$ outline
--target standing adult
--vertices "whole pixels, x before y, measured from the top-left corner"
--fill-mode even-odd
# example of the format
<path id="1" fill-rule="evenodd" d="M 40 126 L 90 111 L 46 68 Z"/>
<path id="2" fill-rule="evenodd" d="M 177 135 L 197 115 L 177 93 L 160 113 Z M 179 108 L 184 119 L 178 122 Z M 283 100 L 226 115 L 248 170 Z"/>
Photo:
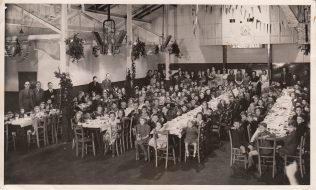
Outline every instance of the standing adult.
<path id="1" fill-rule="evenodd" d="M 261 75 L 260 76 L 260 80 L 259 78 L 261 85 L 261 87 L 262 91 L 267 88 L 269 87 L 269 77 L 266 70 L 263 70 Z"/>
<path id="2" fill-rule="evenodd" d="M 239 86 L 241 86 L 243 82 L 244 78 L 243 80 L 243 76 L 242 73 L 240 69 L 238 69 L 236 74 L 235 77 L 235 83 Z"/>
<path id="3" fill-rule="evenodd" d="M 233 69 L 230 69 L 229 72 L 229 74 L 227 78 L 227 81 L 230 86 L 231 83 L 235 83 L 235 74 Z"/>
<path id="4" fill-rule="evenodd" d="M 45 101 L 44 98 L 44 91 L 41 87 L 41 82 L 39 81 L 36 82 L 36 87 L 33 91 L 34 99 L 33 101 L 36 107 L 37 106 L 42 102 Z"/>
<path id="5" fill-rule="evenodd" d="M 94 76 L 93 79 L 93 81 L 88 84 L 88 91 L 91 96 L 94 91 L 96 94 L 101 94 L 102 92 L 101 86 L 99 82 L 98 83 L 98 79 L 97 76 Z"/>
<path id="6" fill-rule="evenodd" d="M 282 88 L 285 88 L 290 85 L 291 81 L 291 74 L 289 73 L 287 68 L 285 66 L 282 70 L 282 71 L 280 79 L 280 84 Z"/>
<path id="7" fill-rule="evenodd" d="M 309 89 L 310 85 L 310 76 L 308 68 L 307 70 L 306 68 L 303 72 L 302 76 L 300 77 L 302 85 L 308 87 Z"/>
<path id="8" fill-rule="evenodd" d="M 46 101 L 50 99 L 53 105 L 55 105 L 57 100 L 56 94 L 57 94 L 55 90 L 53 88 L 53 84 L 52 82 L 48 82 L 48 91 L 47 89 L 44 93 L 45 101 L 48 102 Z"/>
<path id="9" fill-rule="evenodd" d="M 252 85 L 255 90 L 256 88 L 256 94 L 261 95 L 261 84 L 259 80 L 259 76 L 258 78 L 257 73 L 256 71 L 252 71 L 252 73 L 250 77 L 250 80 Z"/>
<path id="10" fill-rule="evenodd" d="M 110 75 L 111 74 L 107 73 L 105 78 L 102 82 L 101 86 L 103 91 L 106 90 L 106 91 L 110 91 L 111 89 L 111 84 Z"/>
<path id="11" fill-rule="evenodd" d="M 33 96 L 33 92 L 30 88 L 30 82 L 28 81 L 26 81 L 24 85 L 24 89 L 20 90 L 19 95 L 19 103 L 20 109 L 22 108 L 27 112 L 31 111 L 33 109 L 34 105 L 33 99 L 34 100 Z"/>

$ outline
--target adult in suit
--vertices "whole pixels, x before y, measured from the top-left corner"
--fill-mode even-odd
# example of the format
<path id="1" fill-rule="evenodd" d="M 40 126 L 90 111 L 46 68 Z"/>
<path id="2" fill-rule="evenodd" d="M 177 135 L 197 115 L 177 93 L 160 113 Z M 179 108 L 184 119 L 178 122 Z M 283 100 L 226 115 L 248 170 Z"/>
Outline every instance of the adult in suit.
<path id="1" fill-rule="evenodd" d="M 99 82 L 98 83 L 98 79 L 97 76 L 94 76 L 93 79 L 93 81 L 88 84 L 88 91 L 91 96 L 93 91 L 94 92 L 97 94 L 101 94 L 102 92 L 101 86 Z"/>
<path id="2" fill-rule="evenodd" d="M 110 77 L 108 72 L 106 75 L 106 76 L 105 80 L 103 80 L 101 85 L 102 87 L 103 92 L 104 90 L 108 90 L 107 91 L 111 90 L 111 86 L 112 88 L 111 83 Z"/>
<path id="3" fill-rule="evenodd" d="M 287 68 L 284 67 L 282 70 L 281 76 L 280 79 L 280 83 L 282 88 L 286 88 L 286 87 L 291 85 L 291 77 L 292 79 L 291 73 L 289 73 Z"/>
<path id="4" fill-rule="evenodd" d="M 55 90 L 54 91 L 52 82 L 48 82 L 48 90 L 46 90 L 44 94 L 45 99 L 46 103 L 49 98 L 50 100 L 51 98 L 52 104 L 56 104 L 57 97 L 56 94 L 57 94 Z"/>
<path id="5" fill-rule="evenodd" d="M 23 108 L 24 108 L 25 111 L 28 112 L 32 110 L 34 106 L 34 104 L 33 100 L 34 100 L 33 96 L 33 92 L 30 88 L 30 82 L 28 81 L 26 81 L 24 85 L 25 88 L 21 90 L 20 89 L 19 96 L 19 103 L 20 109 Z"/>
<path id="6" fill-rule="evenodd" d="M 41 102 L 45 101 L 44 98 L 44 91 L 41 87 L 41 82 L 39 81 L 36 82 L 36 87 L 33 91 L 34 99 L 33 101 L 36 106 L 38 106 Z"/>

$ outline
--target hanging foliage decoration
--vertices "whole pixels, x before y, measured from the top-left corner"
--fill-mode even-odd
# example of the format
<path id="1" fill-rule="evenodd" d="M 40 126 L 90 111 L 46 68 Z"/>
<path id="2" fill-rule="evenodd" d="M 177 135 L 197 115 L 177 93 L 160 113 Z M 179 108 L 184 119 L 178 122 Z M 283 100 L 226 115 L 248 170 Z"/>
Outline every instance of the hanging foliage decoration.
<path id="1" fill-rule="evenodd" d="M 145 47 L 145 43 L 141 41 L 138 39 L 136 43 L 134 45 L 133 43 L 131 55 L 133 61 L 134 60 L 139 59 L 141 55 L 142 56 L 145 56 L 146 54 Z"/>
<path id="2" fill-rule="evenodd" d="M 17 37 L 14 50 L 13 57 L 17 56 L 15 55 L 21 56 L 22 54 L 22 49 L 23 51 L 22 46 L 19 39 Z"/>
<path id="3" fill-rule="evenodd" d="M 84 45 L 84 40 L 78 37 L 79 33 L 78 33 L 74 35 L 74 36 L 67 39 L 66 40 L 65 42 L 68 47 L 66 54 L 70 56 L 72 58 L 72 62 L 80 60 L 83 56 L 84 58 L 84 50 L 83 43 Z"/>
<path id="4" fill-rule="evenodd" d="M 170 54 L 174 54 L 176 57 L 181 58 L 181 53 L 178 45 L 176 41 L 174 41 L 171 45 L 169 49 L 168 50 Z"/>
<path id="5" fill-rule="evenodd" d="M 60 84 L 60 107 L 63 108 L 68 107 L 68 108 L 72 106 L 72 91 L 73 85 L 68 72 L 61 72 L 59 68 L 58 69 L 58 73 L 56 70 L 54 73 L 56 78 L 60 79 L 59 86 Z"/>

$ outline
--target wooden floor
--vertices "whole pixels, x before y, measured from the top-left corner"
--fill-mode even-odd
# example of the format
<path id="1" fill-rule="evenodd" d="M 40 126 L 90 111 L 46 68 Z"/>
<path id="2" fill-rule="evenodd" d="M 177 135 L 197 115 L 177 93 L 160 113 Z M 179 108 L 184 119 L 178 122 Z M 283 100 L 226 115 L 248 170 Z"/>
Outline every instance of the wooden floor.
<path id="1" fill-rule="evenodd" d="M 104 156 L 99 154 L 95 157 L 91 154 L 82 159 L 75 156 L 70 144 L 63 144 L 55 145 L 44 148 L 13 152 L 5 155 L 4 176 L 5 174 L 5 184 L 148 184 L 176 184 L 180 185 L 184 184 L 201 185 L 259 185 L 288 184 L 288 181 L 282 172 L 278 173 L 275 179 L 272 179 L 270 169 L 260 178 L 256 171 L 246 171 L 238 166 L 230 168 L 229 163 L 229 158 L 230 154 L 229 143 L 225 142 L 221 148 L 216 148 L 203 160 L 201 164 L 197 164 L 197 160 L 190 160 L 186 163 L 182 162 L 175 165 L 171 162 L 169 168 L 165 171 L 163 162 L 161 162 L 158 168 L 155 168 L 154 161 L 148 163 L 143 160 L 135 161 L 135 150 L 131 150 L 118 157 L 112 158 L 110 154 Z M 309 176 L 300 183 L 309 184 Z"/>

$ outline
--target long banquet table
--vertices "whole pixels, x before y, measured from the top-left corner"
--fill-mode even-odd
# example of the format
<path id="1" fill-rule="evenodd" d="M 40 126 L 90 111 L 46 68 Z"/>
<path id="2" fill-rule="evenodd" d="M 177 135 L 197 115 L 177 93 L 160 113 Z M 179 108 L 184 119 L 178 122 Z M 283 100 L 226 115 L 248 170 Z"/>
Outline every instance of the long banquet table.
<path id="1" fill-rule="evenodd" d="M 292 100 L 290 96 L 290 95 L 293 91 L 293 89 L 283 89 L 282 94 L 276 101 L 276 102 L 271 109 L 265 118 L 263 122 L 267 123 L 267 130 L 276 135 L 276 137 L 283 137 L 287 135 L 287 129 L 289 118 L 293 117 L 293 107 Z"/>

